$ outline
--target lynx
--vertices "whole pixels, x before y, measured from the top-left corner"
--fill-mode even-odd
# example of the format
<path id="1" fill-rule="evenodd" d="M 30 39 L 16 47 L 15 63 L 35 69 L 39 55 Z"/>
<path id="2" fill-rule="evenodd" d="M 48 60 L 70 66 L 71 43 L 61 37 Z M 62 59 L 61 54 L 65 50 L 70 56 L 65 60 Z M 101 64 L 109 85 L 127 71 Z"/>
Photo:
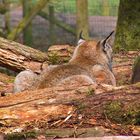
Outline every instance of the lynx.
<path id="1" fill-rule="evenodd" d="M 15 79 L 14 86 L 14 92 L 20 92 L 26 90 L 40 89 L 50 87 L 62 85 L 72 85 L 87 84 L 102 83 L 111 85 L 116 86 L 116 81 L 114 75 L 112 71 L 112 46 L 110 42 L 113 32 L 111 32 L 111 34 L 104 39 L 98 42 L 97 42 L 93 40 L 89 40 L 79 39 L 78 44 L 75 49 L 72 57 L 68 63 L 66 64 L 50 66 L 46 69 L 41 72 L 40 75 L 35 74 L 35 73 L 30 70 L 26 70 L 19 73 Z"/>

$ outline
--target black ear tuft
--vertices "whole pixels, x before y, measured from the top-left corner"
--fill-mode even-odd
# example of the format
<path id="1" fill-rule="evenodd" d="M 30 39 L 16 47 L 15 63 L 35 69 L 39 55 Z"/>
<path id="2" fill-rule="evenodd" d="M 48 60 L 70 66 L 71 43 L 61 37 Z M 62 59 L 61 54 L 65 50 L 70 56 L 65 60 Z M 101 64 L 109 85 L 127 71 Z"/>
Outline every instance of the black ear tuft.
<path id="1" fill-rule="evenodd" d="M 82 35 L 83 31 L 81 31 L 79 36 L 79 40 L 77 44 L 79 45 L 80 44 L 86 40 L 82 37 Z"/>
<path id="2" fill-rule="evenodd" d="M 82 35 L 83 31 L 81 31 L 79 37 L 79 39 L 85 40 Z"/>
<path id="3" fill-rule="evenodd" d="M 104 41 L 106 42 L 111 36 L 114 32 L 114 29 L 105 39 Z"/>
<path id="4" fill-rule="evenodd" d="M 111 37 L 114 32 L 114 29 L 103 41 L 103 47 L 105 45 L 107 40 Z"/>

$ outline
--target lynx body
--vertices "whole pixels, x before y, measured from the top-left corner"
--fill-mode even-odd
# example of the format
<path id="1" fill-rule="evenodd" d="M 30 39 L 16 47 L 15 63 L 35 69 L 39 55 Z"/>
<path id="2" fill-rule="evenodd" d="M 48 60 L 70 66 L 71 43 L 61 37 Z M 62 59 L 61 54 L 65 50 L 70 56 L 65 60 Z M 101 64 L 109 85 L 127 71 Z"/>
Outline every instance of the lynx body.
<path id="1" fill-rule="evenodd" d="M 81 38 L 78 44 L 78 45 L 75 49 L 74 53 L 70 61 L 66 64 L 60 65 L 50 66 L 46 69 L 42 71 L 40 75 L 33 74 L 33 72 L 27 70 L 20 73 L 17 76 L 14 83 L 14 92 L 19 92 L 25 90 L 29 90 L 45 88 L 60 85 L 78 85 L 87 84 L 102 83 L 111 85 L 115 86 L 116 85 L 116 81 L 113 73 L 112 72 L 112 48 L 110 44 L 109 43 L 112 32 L 107 38 L 101 41 L 97 42 L 92 40 L 86 41 L 82 39 Z M 22 83 L 26 81 L 26 84 Z M 25 79 L 27 78 L 28 80 Z"/>

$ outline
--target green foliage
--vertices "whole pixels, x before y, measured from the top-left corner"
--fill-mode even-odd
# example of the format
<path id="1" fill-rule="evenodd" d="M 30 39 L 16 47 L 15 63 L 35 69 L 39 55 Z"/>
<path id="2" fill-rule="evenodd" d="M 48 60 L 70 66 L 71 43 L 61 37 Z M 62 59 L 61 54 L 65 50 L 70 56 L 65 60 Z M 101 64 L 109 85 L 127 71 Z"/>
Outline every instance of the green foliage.
<path id="1" fill-rule="evenodd" d="M 56 8 L 58 12 L 63 13 L 70 13 L 75 14 L 76 12 L 76 0 L 61 0 L 61 2 L 57 3 Z M 102 2 L 102 0 L 88 0 L 88 3 L 89 15 L 93 16 L 94 15 L 98 15 L 103 16 L 103 6 L 104 6 Z M 110 13 L 109 11 L 109 14 L 111 16 L 117 16 L 118 7 L 119 3 L 119 0 L 108 0 L 109 5 L 108 5 Z"/>
<path id="2" fill-rule="evenodd" d="M 112 121 L 117 122 L 115 123 L 130 124 L 133 125 L 131 124 L 139 125 L 140 123 L 140 105 L 135 104 L 127 107 L 124 107 L 123 103 L 122 103 L 119 101 L 115 101 L 111 102 L 105 105 L 104 110 L 104 115 L 109 119 Z"/>
<path id="3" fill-rule="evenodd" d="M 55 7 L 55 11 L 57 12 L 64 13 L 68 13 L 75 14 L 76 12 L 76 0 L 51 0 L 49 4 L 50 5 L 56 6 Z M 102 1 L 104 0 L 88 0 L 88 3 L 89 15 L 93 16 L 94 15 L 98 15 L 103 16 L 103 6 L 104 6 Z M 109 13 L 108 17 L 109 15 L 112 16 L 117 16 L 118 10 L 119 0 L 108 0 Z M 14 3 L 19 2 L 22 0 L 18 1 L 20 0 L 9 0 Z M 32 3 L 36 3 L 39 0 L 31 0 L 34 2 Z"/>

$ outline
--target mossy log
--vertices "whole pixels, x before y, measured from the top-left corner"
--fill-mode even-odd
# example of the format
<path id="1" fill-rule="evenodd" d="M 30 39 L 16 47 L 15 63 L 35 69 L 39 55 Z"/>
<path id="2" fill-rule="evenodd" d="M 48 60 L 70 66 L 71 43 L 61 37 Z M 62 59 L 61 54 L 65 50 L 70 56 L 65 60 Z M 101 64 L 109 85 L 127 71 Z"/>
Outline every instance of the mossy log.
<path id="1" fill-rule="evenodd" d="M 138 56 L 135 61 L 133 68 L 133 70 L 132 81 L 131 82 L 133 83 L 140 82 L 140 56 Z"/>
<path id="2" fill-rule="evenodd" d="M 44 53 L 29 47 L 23 45 L 15 42 L 13 41 L 9 41 L 3 38 L 0 38 L 0 65 L 4 67 L 6 67 L 10 69 L 18 72 L 26 69 L 30 69 L 34 71 L 39 70 L 43 62 L 47 60 L 47 54 Z"/>
<path id="3" fill-rule="evenodd" d="M 89 85 L 78 86 L 58 87 L 48 88 L 40 90 L 30 91 L 26 91 L 21 93 L 13 94 L 4 97 L 0 97 L 0 122 L 1 126 L 0 131 L 6 132 L 12 129 L 20 129 L 22 130 L 33 126 L 38 128 L 43 127 L 50 128 L 64 127 L 70 127 L 70 124 L 74 124 L 81 127 L 85 126 L 94 126 L 96 121 L 96 126 L 99 122 L 97 121 L 103 119 L 103 122 L 109 123 L 110 126 L 111 121 L 119 123 L 130 124 L 137 124 L 140 122 L 139 118 L 140 108 L 140 82 L 139 84 L 124 87 L 120 89 L 112 89 L 106 90 L 101 94 L 95 94 L 95 91 L 101 86 Z"/>

